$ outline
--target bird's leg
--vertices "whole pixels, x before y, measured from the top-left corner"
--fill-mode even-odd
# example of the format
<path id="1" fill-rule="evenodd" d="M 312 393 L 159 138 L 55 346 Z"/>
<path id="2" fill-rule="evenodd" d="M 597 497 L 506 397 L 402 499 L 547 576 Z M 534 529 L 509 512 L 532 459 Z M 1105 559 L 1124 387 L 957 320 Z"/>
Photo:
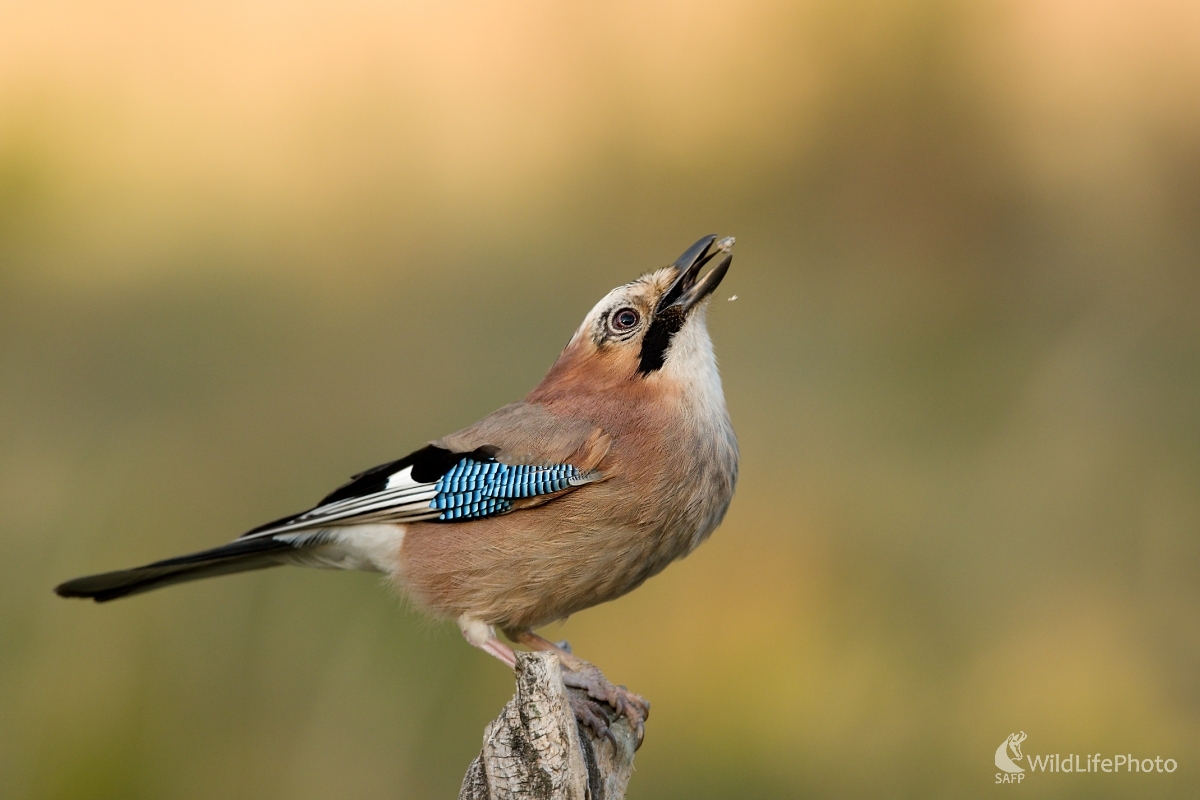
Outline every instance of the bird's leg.
<path id="1" fill-rule="evenodd" d="M 563 681 L 565 686 L 582 689 L 587 692 L 588 698 L 582 698 L 570 693 L 573 709 L 578 719 L 598 734 L 613 740 L 613 736 L 608 729 L 607 718 L 593 701 L 601 701 L 615 709 L 618 714 L 628 718 L 636 733 L 638 748 L 644 736 L 644 723 L 649 714 L 650 704 L 644 698 L 622 686 L 612 684 L 596 666 L 574 655 L 566 642 L 556 644 L 527 629 L 520 632 L 505 632 L 512 639 L 534 650 L 555 652 L 558 656 L 563 669 Z"/>
<path id="2" fill-rule="evenodd" d="M 472 645 L 500 660 L 511 668 L 516 668 L 516 658 L 512 649 L 497 638 L 493 627 L 479 620 L 464 615 L 459 617 L 457 621 L 464 638 Z"/>

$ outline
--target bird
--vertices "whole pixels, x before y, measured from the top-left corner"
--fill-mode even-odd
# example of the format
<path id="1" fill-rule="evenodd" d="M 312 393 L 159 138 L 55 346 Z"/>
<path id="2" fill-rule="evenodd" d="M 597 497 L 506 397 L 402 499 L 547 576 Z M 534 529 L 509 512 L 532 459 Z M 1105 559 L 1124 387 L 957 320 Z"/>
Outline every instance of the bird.
<path id="1" fill-rule="evenodd" d="M 576 718 L 600 735 L 612 736 L 601 702 L 628 719 L 641 743 L 650 705 L 642 696 L 610 682 L 596 666 L 576 655 L 567 642 L 553 643 L 534 630 L 630 592 L 705 541 L 723 520 L 736 488 L 739 454 L 706 321 L 707 302 L 730 268 L 734 238 L 702 237 L 671 264 L 610 290 L 588 313 L 544 378 L 526 397 L 397 460 L 360 472 L 309 509 L 254 528 L 226 545 L 137 567 L 77 578 L 55 587 L 56 594 L 101 603 L 187 581 L 282 565 L 375 571 L 429 616 L 455 620 L 466 641 L 515 669 L 516 653 L 496 633 L 528 649 L 558 653 L 565 685 L 585 690 L 569 696 Z M 703 267 L 719 256 L 718 264 L 700 278 Z"/>

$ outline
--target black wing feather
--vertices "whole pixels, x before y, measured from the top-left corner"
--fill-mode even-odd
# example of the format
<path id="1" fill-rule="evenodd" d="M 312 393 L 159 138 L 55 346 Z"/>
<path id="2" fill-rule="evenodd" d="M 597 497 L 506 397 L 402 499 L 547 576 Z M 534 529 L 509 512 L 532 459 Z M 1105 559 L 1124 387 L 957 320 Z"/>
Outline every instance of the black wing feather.
<path id="1" fill-rule="evenodd" d="M 436 481 L 467 454 L 457 453 L 431 444 L 400 459 L 380 465 L 354 475 L 350 481 L 323 498 L 319 505 L 325 505 L 342 500 L 376 493 L 384 489 L 392 475 L 410 466 L 414 467 L 412 474 L 414 480 L 421 483 L 430 483 Z"/>

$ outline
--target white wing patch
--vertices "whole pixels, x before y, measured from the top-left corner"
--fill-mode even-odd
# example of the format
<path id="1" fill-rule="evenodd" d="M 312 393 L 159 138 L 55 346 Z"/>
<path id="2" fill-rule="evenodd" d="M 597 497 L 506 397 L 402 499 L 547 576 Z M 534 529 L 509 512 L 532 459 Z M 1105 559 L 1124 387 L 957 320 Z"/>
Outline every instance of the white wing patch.
<path id="1" fill-rule="evenodd" d="M 389 477 L 386 487 L 388 489 L 397 489 L 419 485 L 412 477 L 412 467 L 409 466 Z"/>

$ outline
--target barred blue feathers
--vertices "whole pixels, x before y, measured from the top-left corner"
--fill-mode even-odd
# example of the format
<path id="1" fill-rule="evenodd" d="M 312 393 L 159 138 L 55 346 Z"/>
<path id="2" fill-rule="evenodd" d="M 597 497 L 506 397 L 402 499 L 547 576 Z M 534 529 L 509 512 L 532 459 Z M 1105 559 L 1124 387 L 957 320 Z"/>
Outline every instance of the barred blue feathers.
<path id="1" fill-rule="evenodd" d="M 482 461 L 468 457 L 461 460 L 436 482 L 437 494 L 430 504 L 430 508 L 442 511 L 437 520 L 446 521 L 480 518 L 508 512 L 511 508 L 513 500 L 557 492 L 595 480 L 592 474 L 582 472 L 567 463 L 549 466 L 509 465 L 492 460 Z"/>

